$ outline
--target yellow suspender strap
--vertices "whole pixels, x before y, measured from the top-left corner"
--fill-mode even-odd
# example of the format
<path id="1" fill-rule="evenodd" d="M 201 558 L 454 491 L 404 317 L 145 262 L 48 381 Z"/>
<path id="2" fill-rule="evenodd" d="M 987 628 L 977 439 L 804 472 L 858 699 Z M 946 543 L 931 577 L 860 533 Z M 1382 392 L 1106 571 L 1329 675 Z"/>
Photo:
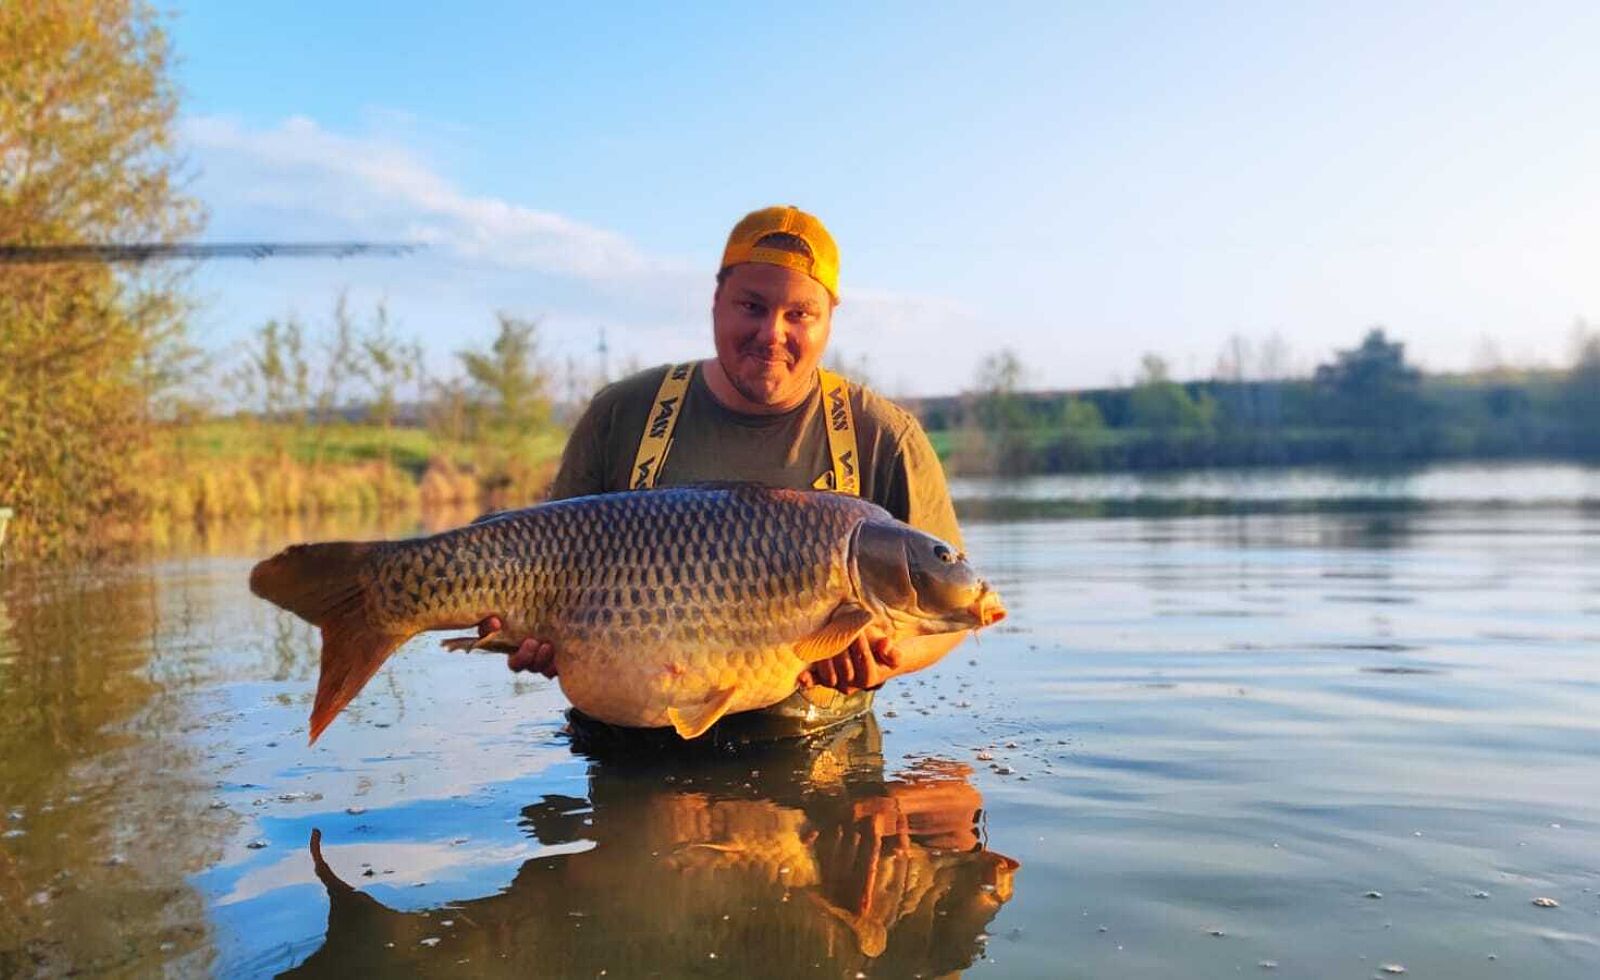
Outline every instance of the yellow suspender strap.
<path id="1" fill-rule="evenodd" d="M 632 471 L 631 489 L 653 489 L 672 444 L 673 434 L 680 418 L 683 401 L 695 367 L 695 361 L 669 367 L 657 393 L 637 450 Z M 832 490 L 854 496 L 860 496 L 859 456 L 846 379 L 830 371 L 818 369 L 832 469 Z"/>
<path id="2" fill-rule="evenodd" d="M 695 361 L 670 366 L 655 397 L 635 458 L 631 480 L 631 489 L 650 489 L 655 486 L 660 470 L 671 447 L 673 434 L 680 417 L 684 398 L 695 367 Z"/>
<path id="3" fill-rule="evenodd" d="M 833 372 L 818 368 L 833 474 L 832 490 L 852 496 L 860 496 L 859 455 L 847 384 L 844 378 Z"/>

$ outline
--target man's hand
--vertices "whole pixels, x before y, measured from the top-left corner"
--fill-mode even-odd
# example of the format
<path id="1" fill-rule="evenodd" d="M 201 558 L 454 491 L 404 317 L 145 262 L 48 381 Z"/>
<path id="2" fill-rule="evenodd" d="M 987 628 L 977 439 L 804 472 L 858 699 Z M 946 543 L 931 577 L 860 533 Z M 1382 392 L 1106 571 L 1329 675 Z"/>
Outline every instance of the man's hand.
<path id="1" fill-rule="evenodd" d="M 534 638 L 529 638 L 522 641 L 517 650 L 508 656 L 507 664 L 509 669 L 515 672 L 524 671 L 537 672 L 548 678 L 554 678 L 558 673 L 555 662 L 555 651 L 551 643 Z M 499 617 L 491 615 L 477 625 L 479 636 L 483 637 L 502 629 L 503 623 Z"/>
<path id="2" fill-rule="evenodd" d="M 901 672 L 901 658 L 887 636 L 868 639 L 864 634 L 859 636 L 842 652 L 829 659 L 816 662 L 800 677 L 801 687 L 817 685 L 835 689 L 846 695 L 879 686 L 885 681 Z"/>

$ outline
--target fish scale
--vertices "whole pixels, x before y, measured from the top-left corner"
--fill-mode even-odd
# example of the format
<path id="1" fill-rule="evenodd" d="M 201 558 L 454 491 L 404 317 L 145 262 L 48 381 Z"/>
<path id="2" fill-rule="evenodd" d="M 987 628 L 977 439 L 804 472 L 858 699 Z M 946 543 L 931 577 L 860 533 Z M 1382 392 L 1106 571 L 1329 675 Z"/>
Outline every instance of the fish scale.
<path id="1" fill-rule="evenodd" d="M 529 637 L 553 643 L 560 685 L 573 704 L 598 720 L 637 728 L 674 724 L 680 732 L 704 730 L 684 717 L 709 718 L 773 704 L 792 693 L 807 664 L 819 657 L 814 643 L 833 641 L 829 656 L 865 626 L 867 615 L 852 563 L 853 536 L 866 521 L 905 528 L 874 504 L 846 495 L 734 485 L 617 493 L 566 500 L 493 516 L 464 527 L 417 540 L 294 546 L 252 572 L 252 589 L 322 627 L 325 651 L 312 727 L 314 738 L 403 640 L 424 630 L 466 628 L 494 615 L 502 628 L 474 644 L 452 640 L 449 646 L 512 650 Z M 844 626 L 832 621 L 848 605 L 852 617 Z"/>
<path id="2" fill-rule="evenodd" d="M 511 644 L 536 636 L 555 645 L 560 684 L 569 698 L 594 717 L 620 725 L 665 726 L 669 705 L 703 701 L 728 682 L 726 659 L 702 656 L 708 647 L 740 648 L 754 663 L 757 675 L 740 678 L 741 691 L 729 711 L 771 703 L 790 693 L 805 663 L 783 649 L 789 632 L 817 626 L 848 592 L 846 563 L 850 530 L 863 519 L 886 516 L 879 507 L 852 497 L 805 495 L 802 507 L 783 491 L 689 489 L 564 501 L 502 515 L 418 542 L 391 542 L 372 570 L 379 601 L 375 624 L 397 632 L 414 632 L 443 617 L 466 624 L 494 614 L 503 619 L 502 639 Z M 753 587 L 735 599 L 720 584 L 733 575 Z M 466 577 L 423 573 L 429 567 L 467 569 Z M 613 526 L 626 526 L 628 534 L 607 533 Z"/>

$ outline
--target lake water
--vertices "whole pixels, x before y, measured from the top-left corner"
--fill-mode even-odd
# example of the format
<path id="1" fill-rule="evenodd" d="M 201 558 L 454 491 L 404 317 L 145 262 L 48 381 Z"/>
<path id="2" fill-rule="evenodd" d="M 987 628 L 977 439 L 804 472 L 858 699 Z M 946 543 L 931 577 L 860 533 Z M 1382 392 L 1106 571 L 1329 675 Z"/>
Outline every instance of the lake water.
<path id="1" fill-rule="evenodd" d="M 1042 480 L 1015 485 L 958 481 L 970 553 L 1006 597 L 1012 616 L 924 674 L 890 682 L 872 719 L 805 744 L 679 756 L 584 749 L 571 743 L 552 682 L 510 676 L 496 658 L 449 656 L 422 638 L 395 657 L 313 749 L 304 744 L 318 646 L 312 631 L 248 595 L 250 563 L 289 540 L 349 533 L 348 527 L 257 528 L 167 546 L 162 557 L 124 568 L 0 568 L 0 975 L 113 974 L 725 976 L 1356 977 L 1588 977 L 1600 975 L 1600 470 L 1526 467 L 1434 469 L 1401 477 L 1309 472 Z M 360 533 L 412 533 L 406 522 Z"/>

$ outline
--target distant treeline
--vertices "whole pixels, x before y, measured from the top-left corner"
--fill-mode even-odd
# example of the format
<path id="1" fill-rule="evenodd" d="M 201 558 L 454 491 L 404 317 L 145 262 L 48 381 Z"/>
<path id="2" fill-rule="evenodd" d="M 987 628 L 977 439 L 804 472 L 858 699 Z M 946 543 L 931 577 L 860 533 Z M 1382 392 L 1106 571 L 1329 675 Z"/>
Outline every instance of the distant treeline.
<path id="1" fill-rule="evenodd" d="M 1225 365 L 1218 378 L 1180 383 L 1170 379 L 1164 360 L 1147 354 L 1134 386 L 1063 393 L 1021 390 L 1021 361 L 1007 351 L 987 359 L 976 390 L 961 396 L 924 399 L 918 407 L 924 424 L 952 470 L 959 473 L 1026 473 L 1253 465 L 1390 463 L 1469 458 L 1530 458 L 1600 459 L 1600 334 L 1579 324 L 1574 362 L 1569 369 L 1530 371 L 1488 370 L 1476 374 L 1426 376 L 1404 359 L 1404 346 L 1376 328 L 1359 344 L 1302 378 L 1247 379 Z"/>

